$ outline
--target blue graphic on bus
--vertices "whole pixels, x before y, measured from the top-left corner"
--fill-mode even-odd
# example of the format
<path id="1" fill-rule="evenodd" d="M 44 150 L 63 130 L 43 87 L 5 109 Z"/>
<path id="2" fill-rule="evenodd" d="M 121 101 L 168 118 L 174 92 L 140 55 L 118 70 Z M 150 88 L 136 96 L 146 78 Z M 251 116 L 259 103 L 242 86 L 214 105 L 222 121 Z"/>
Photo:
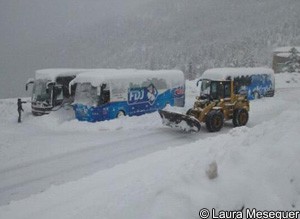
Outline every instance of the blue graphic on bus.
<path id="1" fill-rule="evenodd" d="M 149 102 L 152 105 L 155 101 L 157 97 L 158 93 L 158 92 L 154 85 L 152 84 L 150 84 L 146 89 L 145 87 L 139 88 L 133 88 L 129 89 L 128 96 L 128 103 L 129 105 L 141 103 L 145 103 Z"/>
<path id="2" fill-rule="evenodd" d="M 183 107 L 185 103 L 185 92 L 184 86 L 178 87 L 172 89 L 168 89 L 161 93 L 152 85 L 150 85 L 147 87 L 129 89 L 127 94 L 128 100 L 124 101 L 111 102 L 98 106 L 89 106 L 77 103 L 73 104 L 74 109 L 76 118 L 80 121 L 94 122 L 108 120 L 117 118 L 119 112 L 123 112 L 125 115 L 132 116 L 136 116 L 157 111 L 157 110 L 162 109 L 168 104 L 172 106 L 179 106 Z"/>
<path id="3" fill-rule="evenodd" d="M 273 81 L 271 75 L 263 74 L 255 74 L 257 75 L 252 75 L 239 77 L 235 77 L 234 80 L 235 85 L 236 93 L 247 96 L 248 100 L 252 100 L 263 97 L 269 97 L 274 95 L 274 86 Z"/>

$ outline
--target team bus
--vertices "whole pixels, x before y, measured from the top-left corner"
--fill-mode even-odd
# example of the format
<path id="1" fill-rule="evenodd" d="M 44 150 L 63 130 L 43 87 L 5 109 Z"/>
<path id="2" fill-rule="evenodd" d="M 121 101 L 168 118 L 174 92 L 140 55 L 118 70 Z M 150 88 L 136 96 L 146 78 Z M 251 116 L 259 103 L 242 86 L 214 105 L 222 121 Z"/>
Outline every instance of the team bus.
<path id="1" fill-rule="evenodd" d="M 114 119 L 125 115 L 132 116 L 136 116 L 156 111 L 163 108 L 167 105 L 183 107 L 185 103 L 185 82 L 183 72 L 176 70 L 163 70 L 155 71 L 145 70 L 123 69 L 118 70 L 112 69 L 104 69 L 94 71 L 81 73 L 74 79 L 70 82 L 69 87 L 76 86 L 75 95 L 73 106 L 76 118 L 80 121 L 84 121 L 93 122 Z"/>
<path id="2" fill-rule="evenodd" d="M 35 79 L 29 78 L 26 84 L 26 90 L 28 90 L 28 85 L 33 84 L 32 92 L 31 105 L 33 115 L 41 115 L 48 114 L 55 107 L 60 106 L 64 103 L 68 102 L 72 102 L 74 95 L 74 91 L 71 93 L 69 93 L 69 82 L 74 79 L 76 75 L 87 70 L 88 69 L 44 69 L 35 71 Z"/>
<path id="3" fill-rule="evenodd" d="M 217 68 L 213 69 L 210 69 L 204 72 L 197 84 L 202 80 L 200 92 L 200 96 L 207 95 L 207 92 L 211 89 L 207 89 L 210 87 L 210 81 L 215 80 L 234 80 L 234 90 L 235 94 L 239 94 L 247 96 L 248 100 L 257 99 L 263 97 L 270 97 L 274 96 L 275 88 L 275 83 L 274 70 L 267 68 Z"/>

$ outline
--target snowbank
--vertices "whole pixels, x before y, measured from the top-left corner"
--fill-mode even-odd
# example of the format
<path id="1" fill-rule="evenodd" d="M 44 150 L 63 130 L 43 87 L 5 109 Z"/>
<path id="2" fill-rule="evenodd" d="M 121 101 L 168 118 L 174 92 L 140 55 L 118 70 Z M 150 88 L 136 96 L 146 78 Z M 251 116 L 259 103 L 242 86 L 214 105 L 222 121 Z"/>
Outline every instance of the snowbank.
<path id="1" fill-rule="evenodd" d="M 288 72 L 284 73 L 275 74 L 276 86 L 275 90 L 276 89 L 288 89 L 292 87 L 299 87 L 300 85 L 300 74 L 298 73 L 286 73 Z"/>
<path id="2" fill-rule="evenodd" d="M 271 121 L 258 125 L 251 129 L 246 127 L 232 129 L 229 133 L 199 141 L 195 143 L 159 152 L 146 156 L 98 173 L 78 181 L 65 184 L 61 186 L 54 186 L 45 192 L 0 208 L 1 218 L 155 218 L 197 218 L 198 211 L 203 207 L 230 210 L 239 209 L 243 207 L 274 210 L 300 209 L 300 178 L 299 174 L 300 162 L 298 158 L 300 151 L 298 143 L 300 139 L 298 133 L 300 129 L 300 122 L 299 109 L 285 111 Z M 205 176 L 205 170 L 211 161 L 216 161 L 219 168 L 219 177 L 211 181 Z"/>

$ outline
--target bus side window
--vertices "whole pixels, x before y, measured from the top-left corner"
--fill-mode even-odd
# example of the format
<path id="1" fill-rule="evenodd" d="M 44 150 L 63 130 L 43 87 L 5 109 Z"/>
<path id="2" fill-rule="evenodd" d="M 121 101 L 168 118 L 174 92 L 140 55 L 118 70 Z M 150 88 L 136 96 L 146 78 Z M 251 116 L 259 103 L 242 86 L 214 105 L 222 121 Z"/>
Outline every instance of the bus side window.
<path id="1" fill-rule="evenodd" d="M 103 90 L 103 104 L 111 102 L 110 101 L 110 91 L 108 90 Z"/>
<path id="2" fill-rule="evenodd" d="M 63 100 L 64 96 L 63 95 L 63 87 L 54 87 L 54 93 L 55 99 L 59 101 L 62 100 Z"/>
<path id="3" fill-rule="evenodd" d="M 110 91 L 108 87 L 107 88 L 106 84 L 103 84 L 100 89 L 99 105 L 102 105 L 110 102 Z"/>

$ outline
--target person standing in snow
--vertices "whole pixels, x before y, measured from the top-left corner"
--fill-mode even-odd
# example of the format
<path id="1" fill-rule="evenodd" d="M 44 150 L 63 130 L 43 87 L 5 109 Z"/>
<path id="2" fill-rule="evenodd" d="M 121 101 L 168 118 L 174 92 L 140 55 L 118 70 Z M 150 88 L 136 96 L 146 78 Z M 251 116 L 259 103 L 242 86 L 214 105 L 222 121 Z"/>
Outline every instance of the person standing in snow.
<path id="1" fill-rule="evenodd" d="M 22 109 L 22 104 L 27 102 L 25 101 L 21 101 L 21 100 L 19 97 L 17 104 L 18 108 L 18 112 L 19 116 L 18 119 L 18 123 L 21 123 L 21 112 L 23 111 L 24 113 L 23 107 Z"/>

